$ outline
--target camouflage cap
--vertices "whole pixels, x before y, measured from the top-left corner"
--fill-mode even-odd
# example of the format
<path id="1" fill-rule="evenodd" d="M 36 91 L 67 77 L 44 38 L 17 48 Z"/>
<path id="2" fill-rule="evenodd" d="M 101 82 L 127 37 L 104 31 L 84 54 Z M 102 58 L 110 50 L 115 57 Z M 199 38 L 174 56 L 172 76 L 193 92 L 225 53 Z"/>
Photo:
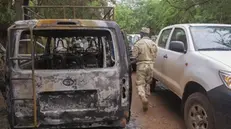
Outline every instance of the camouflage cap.
<path id="1" fill-rule="evenodd" d="M 150 33 L 150 29 L 145 27 L 142 27 L 141 32 L 144 33 L 150 34 L 148 33 Z"/>

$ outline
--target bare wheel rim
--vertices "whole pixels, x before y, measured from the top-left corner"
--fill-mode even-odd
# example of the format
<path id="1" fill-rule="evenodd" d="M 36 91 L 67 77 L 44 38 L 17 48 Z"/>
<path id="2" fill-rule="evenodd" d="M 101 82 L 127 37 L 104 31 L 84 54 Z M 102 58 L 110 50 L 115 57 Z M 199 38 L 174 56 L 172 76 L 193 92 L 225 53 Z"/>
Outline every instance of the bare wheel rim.
<path id="1" fill-rule="evenodd" d="M 202 106 L 198 105 L 194 105 L 190 108 L 188 116 L 188 121 L 190 125 L 191 128 L 194 129 L 208 129 L 208 124 L 209 126 L 208 120 L 208 116 L 205 110 Z"/>

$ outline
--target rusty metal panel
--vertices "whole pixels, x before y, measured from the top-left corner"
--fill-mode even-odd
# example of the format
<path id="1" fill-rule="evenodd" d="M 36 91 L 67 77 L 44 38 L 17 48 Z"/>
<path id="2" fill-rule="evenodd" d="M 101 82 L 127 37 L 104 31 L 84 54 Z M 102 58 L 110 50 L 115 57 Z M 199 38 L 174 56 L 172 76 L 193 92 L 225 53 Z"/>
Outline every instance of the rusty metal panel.
<path id="1" fill-rule="evenodd" d="M 102 71 L 101 70 L 92 72 L 83 70 L 77 71 L 71 73 L 68 71 L 60 73 L 61 72 L 36 72 L 35 76 L 36 84 L 36 94 L 38 95 L 37 100 L 40 113 L 41 117 L 43 123 L 51 123 L 58 119 L 54 116 L 61 116 L 66 113 L 72 114 L 72 120 L 77 120 L 75 122 L 87 120 L 84 118 L 88 113 L 88 118 L 86 118 L 90 120 L 99 119 L 104 119 L 112 117 L 119 118 L 115 113 L 119 110 L 120 100 L 120 84 L 119 79 L 118 68 L 112 68 Z M 31 81 L 16 81 L 16 79 L 13 83 L 13 91 L 15 98 L 29 98 L 33 96 L 32 91 Z M 18 101 L 15 105 L 16 110 L 15 114 L 18 120 L 26 119 L 31 117 L 32 108 L 25 103 L 26 101 Z M 103 117 L 96 117 L 89 114 L 89 112 L 107 113 L 107 115 Z M 13 75 L 14 78 L 21 77 L 27 77 L 29 76 L 22 72 L 18 72 Z M 63 124 L 67 121 L 65 117 L 60 117 L 59 120 Z M 74 81 L 67 84 L 64 82 L 68 79 Z M 76 114 L 82 113 L 82 115 L 74 115 Z M 78 95 L 84 95 L 81 97 Z M 61 102 L 64 105 L 60 105 Z"/>
<path id="2" fill-rule="evenodd" d="M 52 92 L 47 92 L 39 93 L 38 98 L 41 112 L 47 112 L 56 110 L 63 111 L 64 113 L 65 109 L 67 111 L 73 110 L 96 109 L 97 107 L 97 103 L 98 99 L 97 94 L 97 90 L 79 90 L 75 91 L 70 91 Z"/>
<path id="3" fill-rule="evenodd" d="M 117 27 L 119 30 L 119 26 L 113 21 L 94 20 L 89 20 L 75 19 L 42 19 L 38 20 L 25 20 L 17 21 L 13 24 L 18 27 L 11 29 L 15 29 L 18 30 L 24 28 L 28 28 L 28 26 L 34 26 L 35 24 L 35 30 L 38 29 L 51 29 L 49 30 L 56 29 L 74 29 L 82 27 L 85 27 L 85 29 L 96 28 L 112 28 L 116 29 Z M 76 23 L 75 25 L 71 24 L 67 25 L 69 24 L 64 25 L 62 24 L 58 24 L 59 22 Z"/>

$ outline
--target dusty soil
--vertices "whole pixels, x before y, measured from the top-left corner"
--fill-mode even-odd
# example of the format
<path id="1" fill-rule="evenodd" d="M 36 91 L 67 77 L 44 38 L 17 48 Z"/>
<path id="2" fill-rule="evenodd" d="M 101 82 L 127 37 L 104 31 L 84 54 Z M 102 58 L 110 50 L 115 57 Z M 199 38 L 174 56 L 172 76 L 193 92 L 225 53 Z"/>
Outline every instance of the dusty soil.
<path id="1" fill-rule="evenodd" d="M 142 109 L 142 105 L 136 91 L 135 80 L 135 73 L 133 76 L 133 92 L 132 111 L 132 115 L 131 120 L 128 126 L 127 125 L 127 129 L 185 129 L 184 123 L 183 122 L 183 118 L 180 113 L 180 99 L 175 95 L 171 92 L 165 89 L 162 85 L 158 83 L 158 86 L 155 93 L 152 94 L 149 99 L 149 103 L 150 103 L 148 112 L 147 113 L 143 113 Z M 5 123 L 7 122 L 6 117 L 6 110 L 5 110 L 3 102 L 4 102 L 2 97 L 0 97 L 0 129 L 6 129 L 7 124 Z"/>
<path id="2" fill-rule="evenodd" d="M 149 99 L 149 109 L 147 113 L 143 113 L 142 108 L 142 104 L 137 94 L 135 84 L 135 73 L 133 76 L 133 91 L 132 112 L 132 120 L 129 126 L 135 123 L 137 127 L 130 128 L 133 129 L 139 129 L 137 128 L 146 129 L 185 129 L 183 118 L 180 111 L 180 104 L 181 102 L 179 98 L 171 92 L 165 88 L 159 83 L 158 82 L 158 87 L 156 88 L 156 92 L 151 95 Z"/>

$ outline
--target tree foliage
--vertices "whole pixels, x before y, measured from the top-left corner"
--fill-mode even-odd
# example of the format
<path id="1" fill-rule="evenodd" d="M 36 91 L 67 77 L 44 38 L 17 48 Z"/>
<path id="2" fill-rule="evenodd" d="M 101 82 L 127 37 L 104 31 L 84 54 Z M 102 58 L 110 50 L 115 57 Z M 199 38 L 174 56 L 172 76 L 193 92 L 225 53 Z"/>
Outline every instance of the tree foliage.
<path id="1" fill-rule="evenodd" d="M 62 5 L 95 6 L 108 6 L 109 1 L 110 2 L 115 4 L 116 1 L 120 1 L 116 6 L 116 22 L 124 29 L 129 33 L 137 33 L 141 27 L 146 26 L 150 28 L 153 34 L 158 34 L 159 30 L 168 25 L 182 23 L 230 23 L 231 19 L 231 11 L 230 7 L 231 3 L 231 0 L 30 0 L 30 6 L 41 5 Z M 15 19 L 15 12 L 14 7 L 13 0 L 0 0 L 0 24 L 8 24 L 12 23 Z M 100 15 L 99 11 L 82 9 L 83 10 L 76 10 L 76 17 L 91 18 L 90 14 L 96 16 Z M 48 17 L 53 18 L 57 17 L 63 14 L 63 9 L 58 10 L 54 11 L 51 8 L 49 11 L 45 10 L 40 10 L 39 14 L 43 14 L 42 13 Z M 68 18 L 72 18 L 73 14 L 73 9 L 66 10 Z M 89 15 L 86 14 L 90 13 Z"/>
<path id="2" fill-rule="evenodd" d="M 231 12 L 230 8 L 231 0 L 124 0 L 116 6 L 116 10 L 117 14 L 116 15 L 116 20 L 122 28 L 123 28 L 129 33 L 137 33 L 142 26 L 146 26 L 151 28 L 153 34 L 157 34 L 159 30 L 166 26 L 173 24 L 186 23 L 230 23 L 231 19 L 231 15 L 229 15 Z M 127 20 L 127 16 L 129 19 L 129 21 L 123 22 Z"/>
<path id="3" fill-rule="evenodd" d="M 14 9 L 16 9 L 15 0 L 0 0 L 0 43 L 3 42 L 5 43 L 6 37 L 6 31 L 10 24 L 12 24 L 16 19 L 16 12 L 19 11 Z M 115 0 L 23 0 L 17 0 L 21 2 L 20 4 L 29 2 L 29 6 L 44 5 L 58 5 L 63 6 L 61 5 L 80 6 L 107 6 L 109 2 L 114 3 L 115 5 Z M 61 17 L 63 14 L 63 10 L 61 9 L 52 9 L 44 10 L 46 9 L 38 10 L 35 9 L 31 11 L 33 11 L 37 14 L 33 14 L 37 16 L 36 18 L 40 18 L 38 16 L 42 14 L 42 15 L 45 14 L 47 18 L 61 18 Z M 99 15 L 101 14 L 97 12 L 99 11 L 91 10 L 86 10 L 82 9 L 84 10 L 76 10 L 76 17 L 89 18 L 90 18 L 88 14 L 87 16 L 87 13 L 92 12 L 93 15 Z M 67 14 L 67 18 L 73 18 L 73 11 L 72 9 L 66 10 Z M 82 15 L 85 16 L 87 17 L 82 17 Z M 19 14 L 20 16 L 23 14 Z"/>
<path id="4" fill-rule="evenodd" d="M 29 0 L 29 4 L 30 6 L 43 5 L 59 5 L 81 6 L 108 6 L 109 1 L 110 2 L 115 4 L 115 0 Z M 15 4 L 15 0 L 0 0 L 0 24 L 3 25 L 8 25 L 15 21 L 16 15 Z M 60 16 L 60 14 L 63 14 L 62 9 L 56 9 L 54 12 L 54 9 L 46 10 L 45 9 L 40 12 L 41 13 L 46 12 L 47 17 L 53 18 L 54 17 L 55 19 L 55 16 Z M 83 14 L 89 12 L 89 10 L 80 10 L 81 11 L 76 10 L 77 14 L 75 15 L 78 15 L 78 13 L 82 15 Z M 72 14 L 73 16 L 73 10 L 70 9 L 66 10 L 69 15 L 70 19 Z M 94 15 L 98 15 L 96 10 L 95 12 L 96 14 Z M 32 10 L 37 12 L 39 11 L 37 10 Z M 94 12 L 94 11 L 90 10 L 90 11 Z"/>
<path id="5" fill-rule="evenodd" d="M 102 14 L 102 13 L 106 13 L 110 10 L 108 9 L 106 9 L 103 11 L 99 9 L 81 8 L 75 8 L 69 7 L 71 8 L 38 8 L 40 9 L 36 8 L 29 9 L 36 13 L 36 18 L 55 18 L 57 19 L 64 18 L 63 16 L 65 16 L 65 18 L 69 18 L 69 19 L 76 18 L 91 19 L 95 19 L 99 18 Z M 108 3 L 115 3 L 115 1 L 113 0 L 54 0 L 33 0 L 30 2 L 30 6 L 40 5 L 47 6 L 45 5 L 63 6 L 108 6 Z M 32 13 L 32 15 L 35 14 L 35 13 Z M 33 15 L 32 17 L 34 17 Z M 42 17 L 39 17 L 40 16 Z"/>
<path id="6" fill-rule="evenodd" d="M 7 24 L 7 25 L 14 21 L 15 19 L 14 20 L 15 16 L 15 10 L 13 8 L 13 1 L 11 0 L 0 0 L 0 25 L 4 25 Z"/>

